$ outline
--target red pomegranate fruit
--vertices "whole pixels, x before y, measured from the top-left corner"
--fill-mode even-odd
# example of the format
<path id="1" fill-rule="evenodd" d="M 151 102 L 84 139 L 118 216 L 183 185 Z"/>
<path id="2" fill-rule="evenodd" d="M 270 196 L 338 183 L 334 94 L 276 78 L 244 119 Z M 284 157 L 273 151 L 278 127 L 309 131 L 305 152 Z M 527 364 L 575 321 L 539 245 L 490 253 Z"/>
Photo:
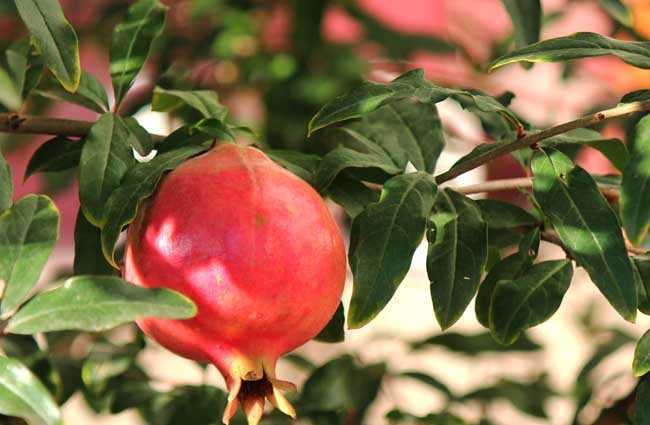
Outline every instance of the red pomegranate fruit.
<path id="1" fill-rule="evenodd" d="M 164 287 L 181 292 L 195 302 L 198 312 L 196 316 L 188 320 L 144 319 L 137 322 L 145 333 L 172 352 L 193 360 L 213 363 L 225 378 L 228 388 L 228 402 L 222 420 L 227 425 L 241 403 L 249 424 L 257 425 L 263 414 L 265 399 L 288 415 L 295 417 L 295 410 L 283 395 L 282 391 L 295 391 L 295 385 L 275 377 L 275 366 L 279 356 L 303 344 L 318 334 L 334 314 L 341 298 L 345 278 L 346 262 L 344 243 L 334 220 L 318 193 L 302 180 L 274 163 L 260 150 L 224 142 L 205 154 L 189 160 L 163 178 L 155 194 L 141 205 L 128 233 L 123 275 L 126 280 L 145 287 Z"/>

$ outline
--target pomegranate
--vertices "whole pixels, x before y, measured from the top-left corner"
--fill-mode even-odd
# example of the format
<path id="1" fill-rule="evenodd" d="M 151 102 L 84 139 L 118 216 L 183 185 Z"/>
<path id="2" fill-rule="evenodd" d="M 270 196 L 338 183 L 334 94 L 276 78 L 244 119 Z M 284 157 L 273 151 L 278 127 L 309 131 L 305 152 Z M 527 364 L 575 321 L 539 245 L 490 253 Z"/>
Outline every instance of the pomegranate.
<path id="1" fill-rule="evenodd" d="M 222 420 L 227 425 L 241 403 L 249 424 L 257 425 L 261 419 L 266 399 L 286 414 L 295 417 L 295 410 L 281 392 L 295 390 L 295 384 L 277 379 L 274 367 L 279 356 L 303 344 L 318 334 L 334 314 L 341 298 L 346 273 L 346 260 L 344 243 L 334 220 L 318 193 L 302 180 L 274 163 L 258 149 L 224 142 L 205 154 L 189 160 L 163 178 L 155 194 L 141 205 L 128 233 L 123 275 L 126 280 L 145 287 L 164 287 L 181 292 L 195 302 L 198 312 L 195 317 L 187 320 L 144 319 L 137 322 L 145 333 L 169 350 L 186 358 L 214 364 L 225 378 L 228 389 L 228 402 Z"/>

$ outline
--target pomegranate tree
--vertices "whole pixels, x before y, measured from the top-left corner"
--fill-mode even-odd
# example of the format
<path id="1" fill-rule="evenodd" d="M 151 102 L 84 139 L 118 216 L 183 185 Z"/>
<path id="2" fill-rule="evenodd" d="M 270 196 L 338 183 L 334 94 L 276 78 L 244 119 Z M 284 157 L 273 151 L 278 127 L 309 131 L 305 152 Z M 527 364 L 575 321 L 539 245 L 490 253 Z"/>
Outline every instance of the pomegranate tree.
<path id="1" fill-rule="evenodd" d="M 290 416 L 295 416 L 295 411 L 281 391 L 295 391 L 295 386 L 276 377 L 275 366 L 279 356 L 303 344 L 318 334 L 334 314 L 341 298 L 346 272 L 345 247 L 336 223 L 319 194 L 306 183 L 273 162 L 258 149 L 224 142 L 207 153 L 186 162 L 163 178 L 154 195 L 144 202 L 129 230 L 123 273 L 124 279 L 145 287 L 165 287 L 182 293 L 194 301 L 199 311 L 194 318 L 182 320 L 147 318 L 137 322 L 144 332 L 168 349 L 189 359 L 213 363 L 224 376 L 229 389 L 228 402 L 223 418 L 227 425 L 240 403 L 250 424 L 259 424 L 266 400 Z"/>

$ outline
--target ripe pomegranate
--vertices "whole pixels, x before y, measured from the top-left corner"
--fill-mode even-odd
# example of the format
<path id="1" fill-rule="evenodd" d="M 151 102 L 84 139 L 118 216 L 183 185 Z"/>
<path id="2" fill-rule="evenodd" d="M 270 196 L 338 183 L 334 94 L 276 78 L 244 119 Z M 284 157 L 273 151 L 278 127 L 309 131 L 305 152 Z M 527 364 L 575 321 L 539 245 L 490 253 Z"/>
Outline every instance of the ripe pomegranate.
<path id="1" fill-rule="evenodd" d="M 225 378 L 229 393 L 223 421 L 227 425 L 241 403 L 250 425 L 257 425 L 261 419 L 266 399 L 286 414 L 295 417 L 295 411 L 281 391 L 296 391 L 293 384 L 276 378 L 275 365 L 279 356 L 296 348 L 317 335 L 333 315 L 341 299 L 346 269 L 346 259 L 344 245 L 336 224 L 321 198 L 308 184 L 276 164 L 258 149 L 225 142 L 205 154 L 187 161 L 163 178 L 155 194 L 142 204 L 128 232 L 123 275 L 126 280 L 145 287 L 164 287 L 181 292 L 194 301 L 198 310 L 196 317 L 186 320 L 144 319 L 137 322 L 145 333 L 174 353 L 193 360 L 213 363 Z"/>

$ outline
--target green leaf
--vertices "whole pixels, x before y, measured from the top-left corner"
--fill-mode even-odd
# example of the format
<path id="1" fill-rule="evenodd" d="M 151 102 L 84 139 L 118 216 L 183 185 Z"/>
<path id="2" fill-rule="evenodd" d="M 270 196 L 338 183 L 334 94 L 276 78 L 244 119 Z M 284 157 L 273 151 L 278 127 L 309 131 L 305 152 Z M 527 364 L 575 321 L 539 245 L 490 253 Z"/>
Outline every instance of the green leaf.
<path id="1" fill-rule="evenodd" d="M 28 39 L 21 39 L 10 44 L 5 53 L 7 60 L 8 69 L 16 92 L 22 95 L 25 84 L 26 75 L 28 67 L 31 46 Z"/>
<path id="2" fill-rule="evenodd" d="M 225 120 L 227 113 L 227 108 L 220 103 L 216 92 L 211 90 L 193 90 L 189 91 L 179 90 L 167 90 L 159 87 L 155 87 L 152 102 L 152 110 L 162 112 L 170 112 L 182 106 L 186 105 L 196 110 L 202 114 L 204 118 L 214 118 L 221 121 Z"/>
<path id="3" fill-rule="evenodd" d="M 27 334 L 65 330 L 77 330 L 95 332 L 104 331 L 125 323 L 144 317 L 155 317 L 173 319 L 190 318 L 196 314 L 196 308 L 189 299 L 173 291 L 160 288 L 142 288 L 116 277 L 106 276 L 76 276 L 69 279 L 60 287 L 37 295 L 11 318 L 7 328 L 10 333 Z"/>
<path id="4" fill-rule="evenodd" d="M 598 2 L 605 11 L 618 22 L 627 27 L 632 27 L 633 23 L 633 18 L 632 14 L 626 5 L 619 0 L 598 0 Z"/>
<path id="5" fill-rule="evenodd" d="M 478 291 L 475 302 L 475 312 L 477 319 L 484 327 L 489 328 L 490 308 L 491 308 L 494 291 L 499 281 L 510 281 L 522 276 L 529 269 L 532 264 L 533 259 L 526 255 L 520 255 L 520 253 L 515 253 L 501 260 L 496 264 L 492 268 L 481 284 Z"/>
<path id="6" fill-rule="evenodd" d="M 222 121 L 218 119 L 214 118 L 207 118 L 201 120 L 194 125 L 195 129 L 211 136 L 212 139 L 225 140 L 235 142 L 235 135 L 230 127 Z"/>
<path id="7" fill-rule="evenodd" d="M 535 226 L 539 224 L 539 220 L 529 212 L 520 207 L 510 203 L 491 199 L 480 199 L 475 201 L 480 210 L 483 218 L 486 222 L 489 228 L 494 229 L 507 229 L 517 227 L 522 227 Z"/>
<path id="8" fill-rule="evenodd" d="M 515 41 L 516 47 L 522 47 L 539 41 L 542 17 L 542 7 L 539 0 L 501 0 L 509 15 L 514 29 Z"/>
<path id="9" fill-rule="evenodd" d="M 1 213 L 12 205 L 13 199 L 13 176 L 11 168 L 9 164 L 5 159 L 0 149 L 0 213 Z"/>
<path id="10" fill-rule="evenodd" d="M 650 255 L 647 254 L 632 256 L 632 263 L 636 272 L 637 290 L 639 301 L 638 309 L 645 314 L 650 314 Z"/>
<path id="11" fill-rule="evenodd" d="M 74 248 L 75 250 L 73 270 L 75 275 L 110 275 L 114 273 L 114 269 L 106 260 L 103 254 L 101 244 L 101 230 L 89 223 L 80 208 L 77 216 L 74 234 L 75 243 Z"/>
<path id="12" fill-rule="evenodd" d="M 638 425 L 647 425 L 650 421 L 650 381 L 647 377 L 642 379 L 637 388 L 635 400 L 635 423 Z"/>
<path id="13" fill-rule="evenodd" d="M 95 395 L 100 395 L 106 391 L 111 378 L 120 376 L 132 368 L 135 362 L 135 358 L 141 349 L 141 345 L 135 344 L 129 344 L 121 346 L 117 346 L 109 343 L 96 343 L 91 346 L 90 352 L 86 353 L 82 368 L 81 375 L 86 390 Z M 123 377 L 121 377 L 123 381 L 127 380 Z"/>
<path id="14" fill-rule="evenodd" d="M 111 113 L 105 113 L 100 118 L 91 128 L 82 149 L 79 167 L 79 196 L 82 209 L 89 222 L 96 226 L 102 226 L 102 217 L 105 204 L 113 190 L 119 186 L 122 178 L 130 166 L 135 162 L 129 140 L 129 131 L 124 126 L 121 119 L 116 119 Z"/>
<path id="15" fill-rule="evenodd" d="M 0 104 L 4 105 L 11 111 L 19 111 L 22 105 L 22 99 L 20 93 L 16 89 L 10 75 L 4 68 L 0 67 Z"/>
<path id="16" fill-rule="evenodd" d="M 122 100 L 146 61 L 153 40 L 160 35 L 164 27 L 166 7 L 157 0 L 138 0 L 130 6 L 123 21 L 115 27 L 111 41 L 110 52 L 110 63 L 109 67 L 115 95 L 115 105 L 119 106 Z"/>
<path id="17" fill-rule="evenodd" d="M 627 103 L 637 102 L 641 101 L 650 100 L 650 90 L 645 89 L 641 89 L 628 93 L 623 96 L 619 102 L 619 105 Z"/>
<path id="18" fill-rule="evenodd" d="M 342 303 L 340 303 L 334 315 L 326 326 L 314 339 L 323 342 L 340 342 L 344 341 L 345 336 L 344 327 L 345 323 L 344 308 Z"/>
<path id="19" fill-rule="evenodd" d="M 487 226 L 475 201 L 450 189 L 444 189 L 437 198 L 430 218 L 435 234 L 435 238 L 429 238 L 427 258 L 427 272 L 430 282 L 430 292 L 436 317 L 443 331 L 453 325 L 461 316 L 476 293 L 487 258 Z"/>
<path id="20" fill-rule="evenodd" d="M 58 407 L 47 390 L 30 369 L 17 360 L 4 357 L 0 357 L 0 414 L 24 418 L 31 425 L 63 425 L 61 414 Z"/>
<path id="21" fill-rule="evenodd" d="M 314 174 L 319 164 L 321 159 L 319 156 L 292 150 L 268 149 L 264 149 L 263 152 L 275 162 L 281 165 L 288 170 L 299 177 L 311 184 L 313 184 Z"/>
<path id="22" fill-rule="evenodd" d="M 369 187 L 357 180 L 344 175 L 345 174 L 339 174 L 329 187 L 327 193 L 333 201 L 343 207 L 350 218 L 354 218 L 363 212 L 368 205 L 379 200 L 380 192 Z"/>
<path id="23" fill-rule="evenodd" d="M 634 321 L 636 316 L 637 302 L 634 275 L 617 217 L 600 191 L 592 177 L 583 169 L 573 164 L 570 159 L 558 151 L 551 149 L 544 149 L 535 154 L 532 161 L 534 194 L 542 209 L 557 231 L 559 236 L 579 265 L 585 268 L 592 280 L 611 304 L 626 320 Z"/>
<path id="24" fill-rule="evenodd" d="M 569 288 L 573 272 L 570 260 L 542 261 L 528 268 L 524 274 L 512 280 L 501 280 L 497 282 L 492 297 L 489 313 L 489 323 L 491 332 L 499 342 L 506 344 L 514 342 L 522 331 L 546 321 L 559 307 L 565 293 Z"/>
<path id="25" fill-rule="evenodd" d="M 449 171 L 450 172 L 457 168 L 461 166 L 466 162 L 471 161 L 489 154 L 493 151 L 500 149 L 504 146 L 514 142 L 508 140 L 506 141 L 483 143 L 478 145 L 471 151 L 456 161 L 452 166 Z"/>
<path id="26" fill-rule="evenodd" d="M 640 244 L 648 229 L 650 221 L 650 115 L 646 115 L 638 123 L 636 127 L 636 137 L 631 149 L 630 158 L 624 170 L 620 198 L 620 207 L 623 224 L 629 240 L 636 245 Z"/>
<path id="27" fill-rule="evenodd" d="M 74 92 L 70 92 L 66 90 L 62 90 L 58 85 L 51 84 L 36 91 L 35 93 L 41 96 L 55 100 L 62 101 L 78 105 L 101 114 L 108 111 L 109 107 L 107 94 L 105 89 L 99 81 L 89 73 L 82 71 L 78 89 Z"/>
<path id="28" fill-rule="evenodd" d="M 452 400 L 456 398 L 455 394 L 441 381 L 433 377 L 433 376 L 416 371 L 406 371 L 401 373 L 397 376 L 413 379 L 425 384 L 441 392 L 447 399 Z"/>
<path id="29" fill-rule="evenodd" d="M 150 153 L 154 146 L 153 140 L 150 134 L 139 124 L 135 118 L 131 117 L 118 117 L 122 125 L 127 131 L 128 142 L 130 146 L 134 148 L 140 155 L 145 156 Z"/>
<path id="30" fill-rule="evenodd" d="M 42 54 L 51 72 L 66 90 L 73 92 L 77 90 L 81 77 L 81 72 L 78 41 L 77 36 L 73 28 L 64 17 L 61 7 L 57 0 L 15 0 L 16 7 L 32 38 L 32 42 Z"/>
<path id="31" fill-rule="evenodd" d="M 72 140 L 62 136 L 57 136 L 45 142 L 39 146 L 30 159 L 25 172 L 24 180 L 26 180 L 35 173 L 40 172 L 52 172 L 65 170 L 79 166 L 82 149 L 85 142 Z"/>
<path id="32" fill-rule="evenodd" d="M 602 135 L 596 130 L 581 128 L 551 138 L 541 142 L 541 146 L 547 146 L 554 147 L 563 144 L 578 144 L 588 146 L 601 152 L 618 170 L 622 172 L 628 160 L 628 151 L 626 146 L 621 140 L 613 138 L 607 139 L 603 139 Z"/>
<path id="33" fill-rule="evenodd" d="M 353 221 L 350 239 L 349 262 L 354 277 L 353 290 L 348 317 L 348 327 L 353 328 L 362 327 L 376 316 L 390 300 L 408 271 L 415 250 L 422 239 L 429 214 L 437 193 L 437 188 L 431 176 L 423 172 L 417 172 L 394 177 L 386 182 L 379 201 L 370 205 L 360 214 Z"/>
<path id="34" fill-rule="evenodd" d="M 519 124 L 516 116 L 496 100 L 486 96 L 473 94 L 465 91 L 436 86 L 425 80 L 422 69 L 416 69 L 403 74 L 390 83 L 382 84 L 371 82 L 366 82 L 349 92 L 339 96 L 324 106 L 320 110 L 311 120 L 308 127 L 308 134 L 335 123 L 354 118 L 358 118 L 376 110 L 382 106 L 390 102 L 406 98 L 415 97 L 422 102 L 438 103 L 450 96 L 461 97 L 472 104 L 481 111 L 498 113 L 506 117 L 508 121 L 514 124 Z"/>
<path id="35" fill-rule="evenodd" d="M 451 351 L 469 356 L 474 356 L 488 352 L 528 352 L 540 350 L 542 346 L 529 339 L 525 333 L 511 345 L 504 345 L 496 342 L 492 336 L 487 332 L 472 334 L 463 334 L 451 332 L 445 332 L 412 344 L 413 349 L 421 349 L 433 345 L 441 346 Z"/>
<path id="36" fill-rule="evenodd" d="M 119 268 L 115 260 L 115 247 L 122 229 L 135 218 L 139 202 L 153 193 L 163 173 L 176 168 L 186 159 L 203 151 L 205 147 L 198 145 L 191 145 L 171 151 L 159 154 L 150 161 L 145 163 L 137 163 L 128 170 L 124 176 L 119 187 L 111 194 L 105 205 L 102 218 L 101 243 L 101 249 L 107 261 L 115 268 Z"/>
<path id="37" fill-rule="evenodd" d="M 59 214 L 55 205 L 48 197 L 41 195 L 27 195 L 0 215 L 0 280 L 4 280 L 6 287 L 0 308 L 2 315 L 17 308 L 26 298 L 36 283 L 58 237 L 59 227 Z"/>
<path id="38" fill-rule="evenodd" d="M 614 55 L 630 65 L 646 69 L 650 68 L 650 42 L 622 41 L 595 33 L 587 32 L 579 32 L 571 35 L 545 40 L 514 51 L 498 59 L 491 65 L 491 69 L 512 63 L 525 61 L 530 62 L 545 62 L 566 61 L 575 59 L 608 55 Z"/>
<path id="39" fill-rule="evenodd" d="M 644 375 L 650 371 L 650 331 L 647 331 L 641 338 L 636 346 L 633 363 L 633 369 L 635 377 L 640 377 Z"/>

